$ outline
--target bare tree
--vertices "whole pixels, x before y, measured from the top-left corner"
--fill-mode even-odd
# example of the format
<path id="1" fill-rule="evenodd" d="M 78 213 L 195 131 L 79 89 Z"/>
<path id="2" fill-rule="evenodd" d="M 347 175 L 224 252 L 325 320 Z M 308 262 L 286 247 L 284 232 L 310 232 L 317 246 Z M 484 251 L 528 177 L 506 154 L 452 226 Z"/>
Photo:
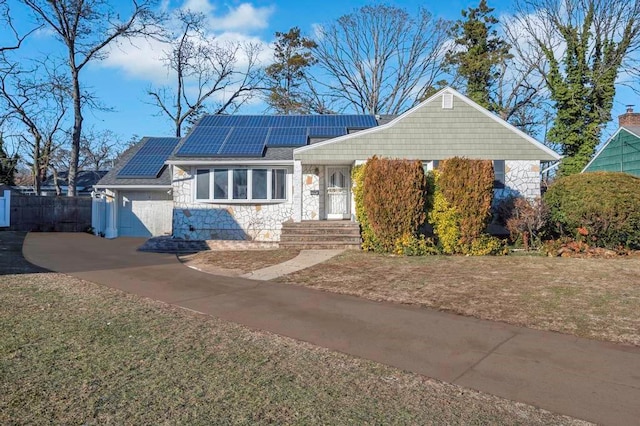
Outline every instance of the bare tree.
<path id="1" fill-rule="evenodd" d="M 81 158 L 80 162 L 83 170 L 101 171 L 110 168 L 118 155 L 121 144 L 120 137 L 110 130 L 104 130 L 102 131 L 90 131 L 84 136 L 81 146 Z"/>
<path id="2" fill-rule="evenodd" d="M 494 92 L 492 96 L 495 104 L 496 113 L 503 119 L 529 134 L 539 134 L 544 123 L 548 107 L 548 91 L 543 77 L 540 71 L 544 65 L 544 55 L 538 50 L 532 50 L 522 43 L 521 36 L 513 22 L 508 19 L 501 24 L 505 39 L 510 45 L 510 57 L 500 64 L 499 74 Z"/>
<path id="3" fill-rule="evenodd" d="M 26 38 L 33 33 L 42 27 L 41 25 L 35 27 L 23 34 L 22 34 L 16 29 L 11 15 L 9 6 L 5 0 L 0 0 L 0 24 L 11 33 L 14 40 L 12 44 L 0 46 L 0 54 L 4 54 L 6 52 L 19 49 Z"/>
<path id="4" fill-rule="evenodd" d="M 212 41 L 207 35 L 204 26 L 205 16 L 191 11 L 177 10 L 175 19 L 179 24 L 179 30 L 169 35 L 168 49 L 164 58 L 165 65 L 174 78 L 175 85 L 170 87 L 150 88 L 147 93 L 153 99 L 153 103 L 159 110 L 159 114 L 167 116 L 175 127 L 175 135 L 180 138 L 185 122 L 194 122 L 195 116 L 203 113 L 208 109 L 214 113 L 233 112 L 253 96 L 259 88 L 263 78 L 263 74 L 258 62 L 260 46 L 250 43 Z"/>
<path id="5" fill-rule="evenodd" d="M 68 70 L 72 89 L 71 95 L 74 115 L 71 143 L 71 153 L 68 182 L 68 196 L 76 196 L 76 176 L 78 168 L 80 147 L 82 138 L 83 112 L 83 98 L 85 91 L 81 83 L 81 72 L 91 61 L 98 61 L 106 57 L 106 47 L 118 39 L 156 32 L 155 19 L 151 12 L 151 1 L 131 1 L 132 10 L 127 18 L 122 19 L 110 1 L 105 0 L 19 0 L 29 8 L 40 23 L 54 32 L 58 40 L 62 42 L 66 49 Z"/>
<path id="6" fill-rule="evenodd" d="M 20 68 L 18 64 L 5 64 L 4 72 L 0 74 L 0 101 L 3 105 L 4 113 L 0 118 L 5 122 L 10 122 L 15 125 L 16 131 L 11 137 L 18 139 L 20 145 L 29 147 L 23 158 L 31 168 L 34 178 L 34 191 L 38 196 L 41 191 L 41 183 L 46 177 L 52 155 L 57 146 L 61 145 L 65 139 L 64 125 L 68 110 L 70 106 L 68 102 L 71 83 L 65 75 L 61 75 L 58 68 L 44 62 L 31 69 Z"/>
<path id="7" fill-rule="evenodd" d="M 398 114 L 414 104 L 436 83 L 442 72 L 441 63 L 446 50 L 447 32 L 450 23 L 440 19 L 434 19 L 428 11 L 420 9 L 417 14 L 411 14 L 405 9 L 380 4 L 365 6 L 341 17 L 335 22 L 320 27 L 317 36 L 317 46 L 312 53 L 328 77 L 327 86 L 335 96 L 358 112 L 373 114 Z"/>

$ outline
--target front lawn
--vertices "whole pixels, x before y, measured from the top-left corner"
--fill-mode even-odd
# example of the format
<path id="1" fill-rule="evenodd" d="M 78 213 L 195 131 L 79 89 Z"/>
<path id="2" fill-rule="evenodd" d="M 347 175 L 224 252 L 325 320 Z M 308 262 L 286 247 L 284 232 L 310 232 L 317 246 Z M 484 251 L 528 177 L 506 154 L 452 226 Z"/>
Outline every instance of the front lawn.
<path id="1" fill-rule="evenodd" d="M 480 257 L 449 256 L 399 257 L 355 251 L 349 251 L 324 263 L 277 279 L 281 282 L 292 283 L 372 299 L 420 305 L 471 316 L 545 330 L 552 330 L 584 337 L 636 345 L 640 345 L 640 258 L 594 259 L 553 258 L 530 256 Z"/>
<path id="2" fill-rule="evenodd" d="M 221 275 L 233 276 L 237 276 L 281 263 L 294 258 L 299 254 L 299 250 L 269 249 L 263 250 L 236 250 L 214 251 L 205 251 L 189 255 L 182 255 L 178 258 L 188 266 L 210 273 Z"/>
<path id="3" fill-rule="evenodd" d="M 526 405 L 444 383 L 265 332 L 252 331 L 246 328 L 59 274 L 0 275 L 0 424 L 245 424 L 285 423 L 316 424 L 583 424 L 577 421 Z"/>

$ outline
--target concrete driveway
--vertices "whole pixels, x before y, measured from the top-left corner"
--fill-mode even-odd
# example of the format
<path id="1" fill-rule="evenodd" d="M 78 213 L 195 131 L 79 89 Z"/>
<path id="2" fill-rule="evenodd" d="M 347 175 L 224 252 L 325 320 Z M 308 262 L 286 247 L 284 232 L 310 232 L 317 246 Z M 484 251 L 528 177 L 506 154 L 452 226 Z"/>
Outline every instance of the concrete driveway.
<path id="1" fill-rule="evenodd" d="M 522 328 L 415 307 L 389 303 L 381 303 L 289 285 L 209 275 L 185 267 L 172 255 L 136 252 L 142 239 L 107 240 L 85 234 L 33 233 L 27 236 L 23 249 L 26 259 L 42 267 L 249 326 L 283 335 L 441 380 L 541 407 L 551 411 L 604 424 L 636 424 L 640 418 L 640 348 L 588 340 L 565 335 Z"/>

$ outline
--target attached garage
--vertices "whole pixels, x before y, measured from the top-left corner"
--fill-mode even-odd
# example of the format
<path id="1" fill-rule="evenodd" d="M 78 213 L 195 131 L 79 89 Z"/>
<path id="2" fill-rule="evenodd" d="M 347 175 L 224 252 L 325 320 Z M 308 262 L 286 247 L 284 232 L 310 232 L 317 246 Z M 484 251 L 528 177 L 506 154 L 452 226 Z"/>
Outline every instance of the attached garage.
<path id="1" fill-rule="evenodd" d="M 121 237 L 147 237 L 172 235 L 173 205 L 171 169 L 164 163 L 181 138 L 160 138 L 146 137 L 123 153 L 113 168 L 95 186 L 92 225 L 96 234 L 110 238 Z"/>
<path id="2" fill-rule="evenodd" d="M 166 191 L 118 191 L 118 210 L 117 214 L 118 228 L 118 236 L 141 237 L 147 237 L 165 235 L 171 235 L 172 227 L 172 209 L 173 204 L 171 194 Z"/>

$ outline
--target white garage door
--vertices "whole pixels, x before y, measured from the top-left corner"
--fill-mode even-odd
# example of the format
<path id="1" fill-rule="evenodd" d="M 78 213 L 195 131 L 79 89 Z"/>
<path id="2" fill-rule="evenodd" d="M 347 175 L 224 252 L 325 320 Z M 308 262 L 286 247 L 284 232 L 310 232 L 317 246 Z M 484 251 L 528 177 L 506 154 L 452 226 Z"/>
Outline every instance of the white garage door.
<path id="1" fill-rule="evenodd" d="M 147 237 L 165 235 L 170 235 L 172 228 L 172 196 L 165 191 L 126 191 L 120 193 L 118 197 L 119 204 L 118 219 L 118 236 L 124 236 Z"/>

